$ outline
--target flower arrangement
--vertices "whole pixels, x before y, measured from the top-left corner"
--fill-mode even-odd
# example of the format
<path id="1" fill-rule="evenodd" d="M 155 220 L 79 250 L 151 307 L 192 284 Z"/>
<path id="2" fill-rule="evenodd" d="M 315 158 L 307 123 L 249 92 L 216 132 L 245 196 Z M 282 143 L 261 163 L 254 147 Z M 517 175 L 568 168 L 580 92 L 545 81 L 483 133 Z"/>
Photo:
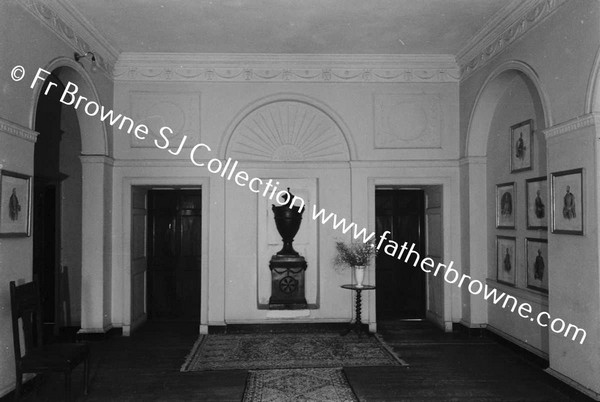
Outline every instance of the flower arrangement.
<path id="1" fill-rule="evenodd" d="M 346 265 L 351 267 L 362 266 L 368 266 L 373 257 L 377 254 L 377 249 L 373 243 L 352 243 L 348 244 L 341 242 L 336 242 L 336 248 L 338 253 L 335 259 L 335 265 L 342 266 Z"/>

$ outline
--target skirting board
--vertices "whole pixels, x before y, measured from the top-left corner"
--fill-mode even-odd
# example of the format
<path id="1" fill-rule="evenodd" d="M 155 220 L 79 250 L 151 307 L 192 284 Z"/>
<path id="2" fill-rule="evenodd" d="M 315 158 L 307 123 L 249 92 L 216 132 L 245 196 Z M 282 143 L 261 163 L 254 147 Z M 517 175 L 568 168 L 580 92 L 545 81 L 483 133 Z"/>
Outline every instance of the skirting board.
<path id="1" fill-rule="evenodd" d="M 545 372 L 563 382 L 577 390 L 582 393 L 588 396 L 597 401 L 600 401 L 600 394 L 586 387 L 566 376 L 558 372 L 551 368 L 546 368 Z"/>
<path id="2" fill-rule="evenodd" d="M 1 398 L 7 395 L 15 390 L 16 386 L 16 382 L 12 382 L 0 390 L 0 398 Z M 32 373 L 24 373 L 23 376 L 23 385 L 24 385 L 36 376 L 36 374 Z"/>
<path id="3" fill-rule="evenodd" d="M 550 359 L 549 358 L 548 353 L 544 352 L 517 338 L 507 333 L 488 324 L 486 327 L 486 329 L 495 334 L 510 341 L 511 342 L 524 349 L 546 360 Z"/>
<path id="4" fill-rule="evenodd" d="M 447 322 L 444 321 L 443 317 L 430 310 L 426 310 L 426 317 L 428 320 L 432 322 L 444 331 L 447 332 L 452 332 L 452 322 L 449 321 Z"/>

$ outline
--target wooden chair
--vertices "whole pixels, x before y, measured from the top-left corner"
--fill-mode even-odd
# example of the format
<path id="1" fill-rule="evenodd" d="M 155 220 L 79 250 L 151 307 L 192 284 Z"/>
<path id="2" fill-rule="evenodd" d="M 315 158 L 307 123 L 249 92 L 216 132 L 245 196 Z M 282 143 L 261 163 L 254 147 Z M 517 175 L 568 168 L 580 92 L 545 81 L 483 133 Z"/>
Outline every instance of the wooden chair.
<path id="1" fill-rule="evenodd" d="M 83 343 L 60 343 L 44 345 L 42 341 L 42 310 L 40 300 L 39 285 L 35 279 L 31 282 L 16 287 L 15 281 L 10 281 L 10 290 L 16 376 L 15 401 L 20 398 L 22 383 L 22 377 L 24 373 L 64 372 L 65 377 L 65 398 L 68 402 L 71 397 L 71 371 L 82 362 L 84 363 L 84 391 L 87 396 L 88 388 L 90 349 L 89 344 Z M 21 354 L 21 342 L 19 327 L 19 319 L 23 320 L 22 324 L 24 343 L 24 355 Z"/>

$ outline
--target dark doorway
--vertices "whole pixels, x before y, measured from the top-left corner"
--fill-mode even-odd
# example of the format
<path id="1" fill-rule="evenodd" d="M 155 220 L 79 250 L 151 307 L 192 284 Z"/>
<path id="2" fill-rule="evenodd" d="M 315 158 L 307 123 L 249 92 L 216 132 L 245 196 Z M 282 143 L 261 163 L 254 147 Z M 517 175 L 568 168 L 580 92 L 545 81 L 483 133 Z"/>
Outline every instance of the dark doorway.
<path id="1" fill-rule="evenodd" d="M 402 318 L 406 319 L 425 318 L 426 300 L 426 285 L 425 272 L 413 266 L 414 258 L 409 259 L 408 263 L 404 262 L 407 251 L 400 259 L 390 256 L 383 252 L 384 245 L 376 260 L 376 293 L 377 315 L 378 320 Z M 385 230 L 392 233 L 387 237 L 397 242 L 401 246 L 406 242 L 409 249 L 414 242 L 416 251 L 423 257 L 425 245 L 425 236 L 424 191 L 420 190 L 390 189 L 376 189 L 376 233 L 379 237 Z"/>
<path id="2" fill-rule="evenodd" d="M 148 319 L 192 321 L 199 321 L 200 314 L 201 248 L 201 227 L 202 223 L 201 206 L 201 190 L 176 189 L 178 190 L 149 190 L 148 195 L 148 283 L 147 287 Z"/>
<path id="3" fill-rule="evenodd" d="M 44 325 L 51 331 L 56 331 L 56 289 L 58 268 L 60 264 L 60 186 L 61 179 L 60 164 L 61 116 L 62 110 L 57 93 L 50 91 L 47 96 L 41 95 L 38 100 L 36 111 L 35 130 L 39 132 L 34 150 L 33 220 L 33 274 L 39 280 Z M 50 81 L 62 88 L 62 83 L 52 74 L 46 81 L 42 89 L 42 95 Z"/>

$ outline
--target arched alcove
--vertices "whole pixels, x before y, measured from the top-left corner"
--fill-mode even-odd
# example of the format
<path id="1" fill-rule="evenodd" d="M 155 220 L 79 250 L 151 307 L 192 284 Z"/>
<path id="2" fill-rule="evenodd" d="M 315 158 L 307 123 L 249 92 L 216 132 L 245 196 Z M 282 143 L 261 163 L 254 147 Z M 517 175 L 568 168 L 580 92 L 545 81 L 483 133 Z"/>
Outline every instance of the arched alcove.
<path id="1" fill-rule="evenodd" d="M 467 148 L 465 154 L 470 157 L 477 156 L 485 156 L 487 149 L 487 142 L 492 120 L 499 100 L 505 91 L 509 83 L 513 80 L 516 75 L 520 74 L 525 77 L 528 84 L 537 98 L 536 104 L 539 104 L 543 113 L 543 125 L 539 124 L 537 125 L 542 128 L 551 127 L 553 123 L 551 115 L 551 110 L 547 95 L 541 84 L 538 76 L 530 66 L 520 61 L 509 61 L 497 67 L 489 76 L 481 87 L 477 96 L 469 121 L 466 144 Z"/>
<path id="2" fill-rule="evenodd" d="M 552 125 L 548 99 L 535 71 L 527 65 L 518 61 L 511 61 L 498 66 L 483 84 L 478 94 L 469 122 L 466 145 L 468 180 L 469 232 L 469 263 L 472 276 L 487 278 L 488 284 L 516 297 L 520 302 L 527 301 L 540 310 L 548 308 L 548 297 L 541 291 L 533 290 L 528 285 L 526 243 L 532 239 L 540 239 L 544 241 L 547 237 L 547 228 L 535 228 L 527 224 L 528 183 L 546 177 L 546 143 L 542 130 Z M 509 310 L 504 310 L 483 300 L 472 298 L 472 304 L 480 304 L 475 307 L 487 321 L 488 328 L 504 336 L 509 336 L 526 348 L 542 356 L 548 354 L 548 331 L 524 321 L 518 321 Z M 526 149 L 529 160 L 522 169 L 511 168 L 511 158 L 515 152 L 515 143 L 519 137 L 518 125 L 531 120 L 532 133 Z M 514 225 L 498 224 L 498 194 L 503 194 L 505 186 L 514 189 L 511 195 Z M 498 250 L 506 242 L 512 246 L 514 270 L 505 272 L 502 265 L 498 263 Z M 545 186 L 544 196 L 547 211 L 549 192 Z"/>
<path id="3" fill-rule="evenodd" d="M 347 161 L 353 158 L 352 146 L 347 134 L 348 130 L 334 112 L 317 101 L 301 95 L 281 94 L 258 100 L 247 107 L 234 119 L 221 146 L 223 156 L 239 160 L 260 161 L 302 161 L 306 162 L 327 161 Z"/>

